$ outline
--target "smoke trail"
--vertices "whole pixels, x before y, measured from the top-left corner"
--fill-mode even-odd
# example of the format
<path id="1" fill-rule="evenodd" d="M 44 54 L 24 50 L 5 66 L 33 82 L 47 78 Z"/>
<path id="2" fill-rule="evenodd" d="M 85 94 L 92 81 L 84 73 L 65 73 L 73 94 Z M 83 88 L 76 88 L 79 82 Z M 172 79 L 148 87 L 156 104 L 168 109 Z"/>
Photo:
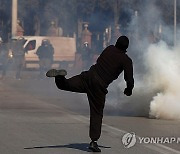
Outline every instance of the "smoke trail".
<path id="1" fill-rule="evenodd" d="M 141 96 L 142 92 L 147 97 L 151 97 L 151 101 L 147 100 L 141 100 L 139 104 L 146 103 L 150 108 L 149 115 L 156 118 L 169 119 L 180 119 L 180 98 L 179 94 L 180 88 L 180 80 L 179 76 L 180 72 L 180 61 L 179 63 L 180 56 L 179 52 L 180 47 L 173 48 L 168 45 L 172 45 L 173 39 L 173 26 L 169 23 L 165 23 L 163 16 L 163 12 L 161 11 L 156 3 L 149 1 L 145 1 L 145 7 L 140 9 L 143 13 L 138 16 L 134 16 L 133 20 L 129 27 L 131 31 L 131 29 L 137 29 L 142 32 L 141 39 L 141 47 L 139 47 L 137 43 L 133 43 L 133 53 L 135 48 L 137 49 L 135 53 L 132 58 L 136 60 L 135 67 L 135 79 L 135 87 L 134 91 L 137 98 Z M 162 41 L 156 44 L 151 44 L 148 48 L 146 52 L 145 50 L 149 43 L 148 39 L 146 35 L 152 31 L 155 33 L 159 33 L 161 35 L 161 39 L 165 40 L 168 44 Z M 138 73 L 137 70 L 141 67 L 145 70 L 140 71 L 140 75 L 144 77 L 143 79 L 138 77 L 136 73 Z M 141 25 L 133 24 L 135 20 L 138 23 L 144 23 L 145 26 Z M 143 58 L 144 64 L 142 64 L 141 58 L 138 58 L 138 55 L 143 55 L 142 60 Z M 161 32 L 158 30 L 161 24 Z M 142 48 L 143 52 L 137 51 Z M 133 102 L 131 106 L 135 107 L 134 106 Z M 151 103 L 149 104 L 146 102 L 148 101 Z M 177 26 L 177 32 L 179 29 Z M 142 22 L 137 21 L 141 20 Z M 142 74 L 145 73 L 145 75 Z"/>
<path id="2" fill-rule="evenodd" d="M 168 119 L 180 119 L 180 97 L 179 93 L 180 89 L 180 80 L 179 76 L 180 72 L 180 61 L 179 63 L 180 53 L 179 55 L 178 51 L 180 48 L 172 49 L 167 46 L 164 42 L 159 42 L 158 44 L 150 45 L 146 54 L 145 55 L 145 59 L 146 65 L 149 71 L 147 75 L 145 76 L 148 78 L 148 82 L 152 88 L 160 91 L 157 95 L 153 97 L 153 99 L 150 104 L 150 116 L 153 116 L 157 118 Z"/>

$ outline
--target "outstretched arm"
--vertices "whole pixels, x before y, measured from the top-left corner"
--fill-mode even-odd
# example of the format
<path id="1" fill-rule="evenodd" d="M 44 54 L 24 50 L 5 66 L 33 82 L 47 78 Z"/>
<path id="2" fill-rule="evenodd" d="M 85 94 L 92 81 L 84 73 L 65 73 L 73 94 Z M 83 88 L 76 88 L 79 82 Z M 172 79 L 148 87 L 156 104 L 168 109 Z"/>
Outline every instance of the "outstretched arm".
<path id="1" fill-rule="evenodd" d="M 124 78 L 126 82 L 126 86 L 127 86 L 124 91 L 124 94 L 128 96 L 132 95 L 132 89 L 134 88 L 134 84 L 133 71 L 133 65 L 132 60 L 129 60 L 126 64 L 125 62 L 124 69 Z"/>

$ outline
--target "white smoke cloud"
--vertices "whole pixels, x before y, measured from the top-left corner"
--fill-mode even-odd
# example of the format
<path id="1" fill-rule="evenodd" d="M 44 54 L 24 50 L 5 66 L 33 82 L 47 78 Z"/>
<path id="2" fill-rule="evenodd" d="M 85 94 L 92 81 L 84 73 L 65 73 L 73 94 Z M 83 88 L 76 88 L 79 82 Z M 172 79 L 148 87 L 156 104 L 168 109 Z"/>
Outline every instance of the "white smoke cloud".
<path id="1" fill-rule="evenodd" d="M 174 49 L 169 47 L 162 41 L 157 44 L 150 45 L 145 56 L 145 64 L 148 69 L 148 73 L 146 75 L 147 82 L 152 89 L 160 91 L 159 92 L 155 97 L 154 95 L 153 99 L 150 104 L 150 116 L 157 117 L 155 118 L 170 119 L 180 119 L 180 94 L 179 96 L 180 88 L 180 63 L 179 58 L 180 60 L 180 53 L 179 55 L 180 48 L 178 47 Z"/>

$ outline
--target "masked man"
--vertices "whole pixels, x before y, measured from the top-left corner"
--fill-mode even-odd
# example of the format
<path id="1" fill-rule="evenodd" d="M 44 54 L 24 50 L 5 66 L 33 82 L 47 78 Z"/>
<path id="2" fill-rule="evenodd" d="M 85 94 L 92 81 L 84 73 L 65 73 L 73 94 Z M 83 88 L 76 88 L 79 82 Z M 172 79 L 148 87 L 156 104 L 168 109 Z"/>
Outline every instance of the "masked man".
<path id="1" fill-rule="evenodd" d="M 58 88 L 62 90 L 69 91 L 73 92 L 86 93 L 88 98 L 90 109 L 90 128 L 89 135 L 91 139 L 89 148 L 94 152 L 101 152 L 100 148 L 98 147 L 97 140 L 100 138 L 102 122 L 104 105 L 105 105 L 105 99 L 107 92 L 108 94 L 107 88 L 109 84 L 113 82 L 113 80 L 117 79 L 120 74 L 124 71 L 124 78 L 126 82 L 126 87 L 123 93 L 128 96 L 132 95 L 132 90 L 134 86 L 133 69 L 133 64 L 131 60 L 126 53 L 129 45 L 129 40 L 126 36 L 122 36 L 118 38 L 118 39 L 115 45 L 111 45 L 104 49 L 104 50 L 101 54 L 97 60 L 96 64 L 91 66 L 91 68 L 87 71 L 85 71 L 80 74 L 67 79 L 65 77 L 67 73 L 66 70 L 57 70 L 53 69 L 48 71 L 46 74 L 47 77 L 55 77 L 55 82 Z"/>

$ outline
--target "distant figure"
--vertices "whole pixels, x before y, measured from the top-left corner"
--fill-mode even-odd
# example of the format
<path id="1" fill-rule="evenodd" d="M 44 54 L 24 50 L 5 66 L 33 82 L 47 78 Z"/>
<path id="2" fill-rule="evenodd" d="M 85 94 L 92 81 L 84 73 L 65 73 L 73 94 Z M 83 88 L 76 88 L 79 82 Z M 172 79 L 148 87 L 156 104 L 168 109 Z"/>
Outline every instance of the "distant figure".
<path id="1" fill-rule="evenodd" d="M 111 42 L 115 43 L 115 42 L 118 38 L 120 35 L 121 37 L 120 26 L 118 25 L 117 24 L 114 28 L 114 29 Z"/>
<path id="2" fill-rule="evenodd" d="M 129 44 L 129 40 L 126 36 L 122 36 L 118 38 L 118 39 L 115 45 L 111 45 L 104 49 L 104 50 L 101 54 L 97 60 L 95 65 L 92 65 L 90 69 L 68 79 L 65 78 L 66 74 L 67 74 L 66 70 L 57 70 L 53 69 L 48 71 L 46 74 L 47 77 L 55 77 L 55 82 L 58 88 L 62 90 L 74 92 L 85 93 L 87 94 L 88 99 L 90 107 L 90 129 L 89 133 L 91 140 L 89 148 L 94 152 L 101 152 L 100 148 L 98 147 L 97 140 L 100 138 L 102 122 L 104 105 L 105 105 L 105 98 L 107 93 L 108 93 L 107 89 L 110 83 L 112 83 L 124 70 L 124 78 L 126 82 L 126 87 L 124 91 L 124 95 L 131 96 L 132 94 L 132 90 L 134 86 L 133 69 L 133 64 L 131 60 L 126 53 L 126 49 L 128 48 Z"/>
<path id="3" fill-rule="evenodd" d="M 16 40 L 18 41 L 13 41 L 11 48 L 15 64 L 16 74 L 16 79 L 20 80 L 21 78 L 21 72 L 25 63 L 25 50 L 23 46 L 25 42 L 25 39 L 22 37 L 20 37 Z"/>
<path id="4" fill-rule="evenodd" d="M 151 44 L 155 44 L 159 42 L 158 36 L 157 38 L 154 33 L 151 31 L 150 33 L 149 31 L 148 39 L 148 43 Z"/>
<path id="5" fill-rule="evenodd" d="M 51 68 L 51 66 L 53 62 L 54 49 L 52 45 L 48 39 L 44 39 L 43 41 L 42 39 L 42 43 L 37 50 L 36 54 L 38 55 L 39 59 L 39 67 L 40 65 L 39 69 L 40 71 L 39 78 L 41 79 L 43 78 L 46 71 Z"/>
<path id="6" fill-rule="evenodd" d="M 17 27 L 16 36 L 23 36 L 24 34 L 24 30 L 21 24 L 20 20 L 17 20 Z"/>
<path id="7" fill-rule="evenodd" d="M 8 60 L 9 50 L 7 43 L 4 43 L 1 37 L 0 39 L 0 61 L 2 68 L 2 74 L 1 79 L 5 79 L 4 78 L 6 75 L 7 68 L 8 64 Z"/>
<path id="8" fill-rule="evenodd" d="M 55 37 L 59 36 L 62 36 L 63 35 L 63 31 L 61 27 L 57 27 L 54 21 L 52 21 L 50 26 L 47 32 L 47 36 L 57 36 Z"/>
<path id="9" fill-rule="evenodd" d="M 88 42 L 84 42 L 84 43 L 81 54 L 82 62 L 83 67 L 82 65 L 83 70 L 85 70 L 90 67 L 90 66 L 92 63 L 91 53 Z"/>

